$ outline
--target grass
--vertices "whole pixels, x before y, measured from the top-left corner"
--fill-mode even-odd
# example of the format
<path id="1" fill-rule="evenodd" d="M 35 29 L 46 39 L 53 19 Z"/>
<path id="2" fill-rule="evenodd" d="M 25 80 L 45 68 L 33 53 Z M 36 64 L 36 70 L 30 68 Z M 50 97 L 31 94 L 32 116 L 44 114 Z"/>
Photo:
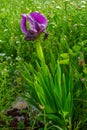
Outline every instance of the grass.
<path id="1" fill-rule="evenodd" d="M 70 129 L 67 124 L 61 129 L 67 130 L 79 130 L 81 129 L 86 130 L 87 126 L 87 59 L 87 4 L 87 0 L 76 0 L 78 1 L 72 0 L 51 0 L 53 1 L 47 0 L 48 1 L 42 0 L 18 0 L 11 1 L 9 0 L 1 0 L 0 3 L 0 59 L 0 112 L 2 115 L 0 118 L 5 118 L 6 123 L 7 121 L 6 127 L 8 127 L 7 117 L 4 117 L 6 111 L 11 105 L 17 96 L 25 95 L 29 92 L 29 87 L 26 91 L 26 82 L 23 78 L 20 73 L 23 69 L 23 63 L 29 64 L 32 66 L 31 69 L 34 67 L 35 71 L 40 72 L 40 67 L 41 67 L 39 54 L 38 49 L 36 53 L 36 47 L 37 41 L 29 42 L 24 40 L 24 34 L 22 34 L 20 27 L 21 13 L 29 13 L 33 11 L 38 11 L 42 13 L 47 17 L 48 21 L 47 31 L 49 32 L 49 37 L 43 42 L 43 33 L 38 39 L 38 41 L 41 45 L 45 59 L 45 63 L 48 69 L 52 69 L 50 73 L 54 74 L 55 69 L 54 63 L 59 62 L 61 69 L 61 73 L 63 73 L 67 76 L 65 77 L 66 83 L 66 89 L 68 82 L 69 76 L 69 72 L 68 70 L 71 65 L 73 73 L 73 104 L 74 104 L 72 108 L 74 113 L 72 115 L 71 123 L 72 125 Z M 53 123 L 51 128 L 48 128 L 49 124 L 49 119 L 46 119 L 46 122 L 45 122 L 47 129 L 60 129 L 58 124 Z M 35 73 L 37 80 L 41 78 Z M 52 58 L 50 55 L 50 51 L 52 51 Z M 54 56 L 55 62 L 52 61 Z M 53 128 L 56 124 L 57 128 Z M 0 125 L 1 129 L 4 127 Z M 37 61 L 37 67 L 35 66 Z M 41 73 L 42 77 L 44 75 Z M 39 66 L 38 68 L 38 64 L 40 64 Z M 50 96 L 49 100 L 50 102 Z M 65 118 L 68 119 L 68 117 Z"/>

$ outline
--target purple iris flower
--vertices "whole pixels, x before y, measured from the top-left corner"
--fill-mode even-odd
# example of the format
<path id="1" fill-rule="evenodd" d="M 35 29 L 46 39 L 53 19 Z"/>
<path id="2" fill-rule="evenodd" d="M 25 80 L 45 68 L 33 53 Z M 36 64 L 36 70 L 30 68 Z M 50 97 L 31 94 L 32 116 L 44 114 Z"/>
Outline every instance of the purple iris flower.
<path id="1" fill-rule="evenodd" d="M 29 14 L 22 14 L 21 25 L 21 29 L 22 31 L 25 35 L 25 40 L 33 40 L 37 39 L 39 35 L 43 32 L 45 32 L 48 22 L 45 16 L 42 14 L 38 12 L 32 12 Z M 26 23 L 28 20 L 30 27 L 30 29 L 27 29 Z"/>

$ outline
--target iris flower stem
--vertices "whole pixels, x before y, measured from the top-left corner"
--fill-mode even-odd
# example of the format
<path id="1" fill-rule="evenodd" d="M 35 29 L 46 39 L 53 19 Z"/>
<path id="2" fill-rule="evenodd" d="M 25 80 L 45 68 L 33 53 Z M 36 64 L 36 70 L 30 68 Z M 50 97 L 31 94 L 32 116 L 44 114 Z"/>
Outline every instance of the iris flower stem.
<path id="1" fill-rule="evenodd" d="M 39 41 L 37 41 L 36 45 L 36 49 L 38 57 L 40 60 L 43 65 L 45 62 L 44 56 L 43 52 L 42 47 Z"/>

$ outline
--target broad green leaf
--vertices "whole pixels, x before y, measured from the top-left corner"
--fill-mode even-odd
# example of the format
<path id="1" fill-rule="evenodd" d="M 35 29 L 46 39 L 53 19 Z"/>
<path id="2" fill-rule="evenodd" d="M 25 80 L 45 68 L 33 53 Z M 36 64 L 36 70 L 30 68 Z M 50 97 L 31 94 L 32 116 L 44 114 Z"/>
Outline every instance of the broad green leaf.
<path id="1" fill-rule="evenodd" d="M 73 45 L 73 50 L 77 52 L 78 51 L 80 51 L 81 47 L 82 46 L 76 45 L 74 47 Z"/>
<path id="2" fill-rule="evenodd" d="M 53 120 L 56 124 L 57 122 L 57 125 L 61 126 L 61 127 L 65 125 L 65 123 L 64 119 L 57 115 L 57 113 L 55 114 L 54 112 L 53 114 L 49 113 L 47 115 L 49 119 Z"/>
<path id="3" fill-rule="evenodd" d="M 59 63 L 57 62 L 56 70 L 54 78 L 55 88 L 58 93 L 58 94 L 60 98 L 61 101 L 62 97 L 62 93 L 61 82 L 61 71 Z"/>
<path id="4" fill-rule="evenodd" d="M 84 73 L 87 74 L 87 69 L 86 66 L 83 70 Z"/>
<path id="5" fill-rule="evenodd" d="M 64 73 L 63 72 L 62 79 L 62 103 L 63 109 L 66 101 L 67 92 L 66 83 L 66 82 Z"/>
<path id="6" fill-rule="evenodd" d="M 48 88 L 51 86 L 47 86 L 45 82 L 45 76 L 43 79 L 43 77 L 40 72 L 38 75 L 38 82 L 42 87 L 43 91 L 45 95 L 45 97 L 44 97 L 46 100 L 47 104 L 51 107 L 52 105 L 52 111 L 56 111 L 56 105 L 55 107 L 54 97 L 53 99 L 51 91 L 48 91 L 52 89 Z"/>
<path id="7" fill-rule="evenodd" d="M 65 112 L 68 112 L 70 114 L 72 107 L 72 103 L 71 105 L 72 101 L 72 100 L 70 92 L 69 91 L 67 98 L 66 96 L 66 100 L 64 108 Z"/>
<path id="8" fill-rule="evenodd" d="M 71 66 L 70 65 L 69 77 L 69 90 L 72 96 L 73 88 L 73 74 Z"/>
<path id="9" fill-rule="evenodd" d="M 62 53 L 60 56 L 64 59 L 68 59 L 69 57 L 69 53 Z"/>
<path id="10" fill-rule="evenodd" d="M 63 59 L 65 60 L 60 60 L 59 63 L 62 64 L 69 64 L 69 59 Z"/>

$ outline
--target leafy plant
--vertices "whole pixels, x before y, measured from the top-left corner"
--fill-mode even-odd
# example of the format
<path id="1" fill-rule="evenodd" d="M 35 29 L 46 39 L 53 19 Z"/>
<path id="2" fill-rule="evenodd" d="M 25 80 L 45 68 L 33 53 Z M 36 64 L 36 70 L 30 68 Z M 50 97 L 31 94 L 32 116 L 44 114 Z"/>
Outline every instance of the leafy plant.
<path id="1" fill-rule="evenodd" d="M 53 123 L 54 124 L 63 129 L 63 130 L 67 128 L 71 129 L 72 125 L 71 123 L 72 117 L 73 99 L 72 95 L 73 93 L 73 76 L 71 67 L 69 65 L 69 75 L 65 75 L 67 74 L 63 71 L 61 66 L 60 65 L 58 59 L 56 62 L 54 56 L 50 49 L 50 60 L 51 60 L 49 64 L 46 64 L 43 52 L 40 44 L 37 41 L 36 47 L 37 53 L 39 60 L 36 60 L 36 66 L 34 69 L 33 65 L 25 63 L 23 66 L 23 71 L 21 72 L 23 77 L 27 82 L 27 86 L 26 87 L 29 93 L 27 94 L 26 95 L 26 96 L 31 104 L 33 104 L 33 105 L 44 113 L 45 111 L 45 115 L 47 120 L 51 120 Z"/>

